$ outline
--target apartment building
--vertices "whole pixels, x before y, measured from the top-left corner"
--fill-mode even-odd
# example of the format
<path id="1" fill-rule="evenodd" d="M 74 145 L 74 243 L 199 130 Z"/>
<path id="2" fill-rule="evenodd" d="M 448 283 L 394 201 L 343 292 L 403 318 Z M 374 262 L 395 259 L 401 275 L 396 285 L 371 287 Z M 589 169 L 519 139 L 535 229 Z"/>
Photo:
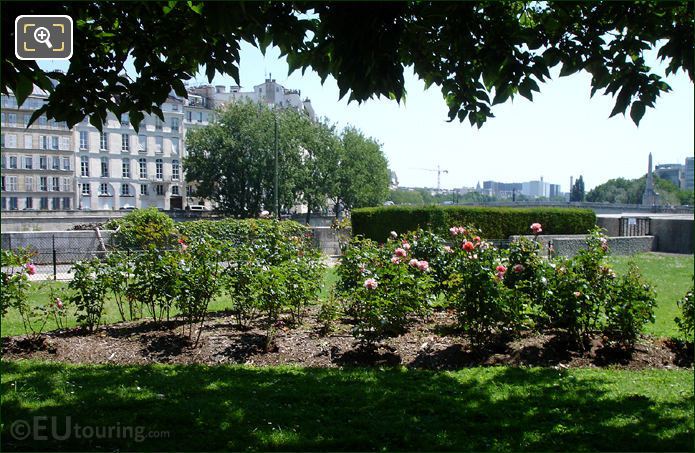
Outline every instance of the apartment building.
<path id="1" fill-rule="evenodd" d="M 0 125 L 2 129 L 2 140 L 0 152 L 0 160 L 2 183 L 1 210 L 67 210 L 74 209 L 76 204 L 76 188 L 74 172 L 75 167 L 72 132 L 65 123 L 49 120 L 43 115 L 28 129 L 27 127 L 34 111 L 42 106 L 47 96 L 41 90 L 35 89 L 20 107 L 14 95 L 1 95 Z"/>
<path id="2" fill-rule="evenodd" d="M 119 118 L 110 114 L 101 132 L 85 120 L 74 128 L 77 144 L 76 157 L 79 166 L 76 173 L 79 193 L 78 209 L 107 210 L 154 207 L 166 210 L 183 208 L 183 194 L 184 180 L 182 167 L 183 151 L 183 100 L 172 95 L 162 106 L 164 121 L 154 115 L 145 116 L 137 133 L 126 114 Z"/>
<path id="3" fill-rule="evenodd" d="M 297 109 L 314 119 L 314 112 L 309 99 L 301 100 L 299 91 L 286 89 L 270 78 L 250 92 L 243 92 L 240 87 L 206 86 L 189 89 L 188 100 L 172 94 L 162 106 L 164 121 L 154 115 L 146 116 L 137 133 L 126 114 L 119 118 L 110 113 L 101 131 L 89 124 L 88 117 L 70 130 L 66 124 L 47 120 L 44 115 L 27 128 L 30 117 L 46 100 L 47 95 L 38 89 L 18 108 L 15 96 L 2 96 L 2 210 L 114 210 L 155 206 L 164 210 L 185 209 L 187 205 L 210 203 L 196 197 L 194 185 L 186 185 L 183 167 L 186 131 L 206 126 L 215 119 L 215 109 L 230 103 L 244 100 Z"/>

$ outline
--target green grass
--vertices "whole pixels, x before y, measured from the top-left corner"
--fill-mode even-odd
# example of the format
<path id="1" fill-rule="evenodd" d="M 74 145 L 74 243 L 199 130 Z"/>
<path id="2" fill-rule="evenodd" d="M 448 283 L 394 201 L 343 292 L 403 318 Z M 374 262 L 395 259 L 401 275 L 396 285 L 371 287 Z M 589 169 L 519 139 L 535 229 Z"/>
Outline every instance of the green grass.
<path id="1" fill-rule="evenodd" d="M 678 299 L 682 299 L 693 283 L 692 279 L 694 262 L 693 255 L 669 255 L 649 253 L 644 253 L 631 256 L 617 256 L 611 258 L 611 263 L 619 274 L 626 273 L 628 261 L 633 261 L 637 264 L 645 278 L 654 285 L 657 295 L 657 306 L 655 310 L 655 324 L 648 324 L 645 328 L 646 333 L 660 337 L 675 337 L 682 338 L 683 336 L 677 329 L 674 319 L 680 313 L 676 303 Z"/>
<path id="2" fill-rule="evenodd" d="M 685 370 L 626 371 L 585 369 L 562 370 L 494 367 L 445 372 L 399 369 L 321 369 L 285 367 L 257 368 L 238 366 L 94 366 L 20 361 L 3 363 L 2 384 L 2 450 L 140 450 L 144 451 L 285 450 L 449 450 L 576 451 L 580 450 L 657 451 L 691 451 L 693 443 L 693 372 Z M 145 435 L 150 432 L 168 432 L 157 439 L 100 439 L 95 441 L 73 437 L 62 441 L 49 440 L 13 440 L 9 430 L 17 419 L 34 424 L 34 417 L 55 417 L 62 434 L 67 416 L 72 424 L 95 427 L 124 426 L 142 427 Z"/>
<path id="3" fill-rule="evenodd" d="M 661 337 L 682 337 L 675 324 L 674 318 L 678 313 L 676 301 L 683 297 L 688 289 L 692 285 L 693 265 L 693 255 L 667 255 L 648 253 L 628 257 L 622 256 L 612 257 L 611 261 L 618 273 L 625 273 L 628 261 L 634 260 L 642 271 L 645 278 L 655 286 L 657 294 L 656 323 L 646 325 L 646 333 Z M 49 298 L 49 287 L 63 288 L 67 284 L 60 282 L 45 282 L 41 284 L 33 284 L 30 293 L 30 303 L 37 305 L 47 304 Z M 18 335 L 24 333 L 21 320 L 15 311 L 11 310 L 2 320 L 1 329 L 2 336 Z M 335 283 L 337 276 L 335 269 L 328 269 L 324 277 L 323 285 L 320 295 L 320 299 L 324 300 L 328 297 L 330 289 Z M 109 300 L 105 307 L 104 323 L 118 323 L 120 317 L 114 300 Z M 229 308 L 231 304 L 228 296 L 222 296 L 212 302 L 209 308 L 212 312 Z M 68 326 L 76 326 L 74 316 L 70 315 Z M 47 325 L 46 330 L 56 329 L 54 324 L 51 320 Z"/>

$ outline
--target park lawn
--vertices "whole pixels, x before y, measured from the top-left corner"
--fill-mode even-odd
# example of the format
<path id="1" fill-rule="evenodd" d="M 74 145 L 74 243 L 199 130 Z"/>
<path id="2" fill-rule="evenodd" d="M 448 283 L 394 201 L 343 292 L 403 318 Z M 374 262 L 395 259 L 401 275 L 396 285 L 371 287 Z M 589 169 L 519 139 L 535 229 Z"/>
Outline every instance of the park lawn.
<path id="1" fill-rule="evenodd" d="M 285 367 L 205 366 L 152 365 L 148 366 L 74 365 L 28 361 L 2 363 L 2 450 L 48 451 L 52 450 L 83 451 L 95 449 L 128 451 L 303 450 L 343 450 L 366 451 L 388 450 L 551 451 L 691 451 L 694 439 L 693 422 L 693 374 L 691 370 L 649 370 L 573 369 L 488 367 L 439 372 L 400 368 L 374 369 L 349 368 L 337 369 Z M 144 439 L 125 438 L 89 440 L 73 436 L 66 440 L 15 440 L 10 434 L 11 425 L 18 420 L 34 423 L 33 417 L 56 417 L 58 432 L 63 433 L 68 416 L 72 425 L 99 427 L 141 427 Z"/>
<path id="2" fill-rule="evenodd" d="M 648 324 L 645 329 L 646 333 L 660 337 L 682 337 L 675 324 L 674 318 L 679 312 L 676 301 L 683 297 L 692 284 L 693 267 L 694 263 L 693 255 L 671 255 L 651 253 L 645 253 L 632 256 L 617 256 L 609 258 L 619 275 L 627 270 L 627 263 L 632 260 L 638 265 L 646 279 L 654 285 L 657 293 L 657 306 L 655 310 L 656 320 L 654 324 Z M 38 284 L 33 284 L 30 293 L 30 303 L 37 305 L 45 304 L 49 299 L 49 287 L 65 288 L 66 283 L 60 282 L 45 282 Z M 25 333 L 19 315 L 12 309 L 2 320 L 1 328 L 2 336 L 19 335 Z M 321 301 L 327 299 L 329 294 L 337 279 L 337 275 L 334 268 L 328 268 L 325 274 L 320 296 Z M 108 324 L 118 322 L 120 318 L 115 302 L 110 298 L 105 307 L 104 322 Z M 213 311 L 221 311 L 229 308 L 231 304 L 227 295 L 218 298 L 211 303 L 209 309 Z M 75 317 L 70 314 L 68 324 L 71 328 L 76 325 Z M 51 319 L 44 330 L 55 330 L 55 324 Z"/>
<path id="3" fill-rule="evenodd" d="M 676 302 L 683 298 L 693 283 L 694 262 L 693 255 L 678 255 L 651 253 L 642 253 L 631 256 L 616 256 L 610 258 L 611 263 L 618 274 L 624 274 L 628 267 L 628 262 L 633 261 L 637 264 L 643 275 L 654 287 L 657 294 L 657 305 L 655 309 L 655 323 L 645 325 L 645 333 L 660 337 L 672 337 L 683 338 L 674 321 L 675 317 L 681 315 Z"/>

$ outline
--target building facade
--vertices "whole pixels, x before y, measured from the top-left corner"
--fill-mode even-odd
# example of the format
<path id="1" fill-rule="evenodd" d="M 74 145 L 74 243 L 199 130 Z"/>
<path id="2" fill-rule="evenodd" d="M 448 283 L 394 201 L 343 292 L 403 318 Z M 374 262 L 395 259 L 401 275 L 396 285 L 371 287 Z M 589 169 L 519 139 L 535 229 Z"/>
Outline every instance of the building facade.
<path id="1" fill-rule="evenodd" d="M 103 210 L 155 207 L 166 210 L 183 208 L 184 183 L 182 164 L 184 154 L 182 137 L 183 121 L 183 100 L 171 96 L 162 107 L 164 121 L 154 115 L 146 115 L 137 133 L 125 114 L 120 119 L 110 114 L 101 132 L 86 121 L 75 126 L 77 173 L 79 195 L 78 209 Z"/>
<path id="2" fill-rule="evenodd" d="M 210 203 L 195 196 L 195 185 L 186 185 L 183 166 L 186 132 L 206 126 L 215 120 L 215 109 L 232 102 L 249 101 L 298 110 L 313 119 L 315 115 L 310 100 L 301 98 L 299 90 L 288 90 L 272 79 L 267 79 L 250 92 L 243 92 L 240 87 L 208 86 L 190 88 L 187 100 L 172 94 L 162 106 L 164 120 L 154 115 L 146 115 L 137 133 L 126 114 L 119 118 L 110 113 L 101 131 L 89 124 L 87 118 L 69 130 L 65 123 L 49 122 L 44 115 L 27 128 L 31 116 L 46 100 L 46 94 L 36 88 L 20 108 L 14 96 L 2 96 L 2 169 L 2 210 L 112 210 L 153 207 L 166 210 L 183 209 L 190 205 Z"/>
<path id="3" fill-rule="evenodd" d="M 683 178 L 684 184 L 683 188 L 686 190 L 693 190 L 695 187 L 695 157 L 688 157 L 685 159 L 684 180 Z"/>
<path id="4" fill-rule="evenodd" d="M 1 203 L 1 210 L 74 210 L 76 203 L 75 163 L 73 134 L 65 123 L 49 120 L 44 116 L 39 117 L 31 127 L 27 128 L 33 112 L 44 104 L 46 96 L 41 90 L 35 90 L 20 107 L 14 95 L 1 95 L 2 109 L 0 123 L 2 128 L 1 159 L 2 190 Z"/>

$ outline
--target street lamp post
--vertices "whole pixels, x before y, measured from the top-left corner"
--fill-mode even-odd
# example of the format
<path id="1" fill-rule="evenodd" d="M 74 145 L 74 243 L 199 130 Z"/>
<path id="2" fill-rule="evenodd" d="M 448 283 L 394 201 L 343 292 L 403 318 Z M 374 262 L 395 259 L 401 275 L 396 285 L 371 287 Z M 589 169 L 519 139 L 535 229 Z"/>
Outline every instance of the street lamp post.
<path id="1" fill-rule="evenodd" d="M 278 131 L 277 112 L 274 112 L 274 177 L 274 195 L 275 213 L 278 220 L 280 219 L 280 210 L 278 192 L 278 170 L 279 172 L 278 163 L 279 165 L 278 159 L 279 155 L 278 146 Z"/>

